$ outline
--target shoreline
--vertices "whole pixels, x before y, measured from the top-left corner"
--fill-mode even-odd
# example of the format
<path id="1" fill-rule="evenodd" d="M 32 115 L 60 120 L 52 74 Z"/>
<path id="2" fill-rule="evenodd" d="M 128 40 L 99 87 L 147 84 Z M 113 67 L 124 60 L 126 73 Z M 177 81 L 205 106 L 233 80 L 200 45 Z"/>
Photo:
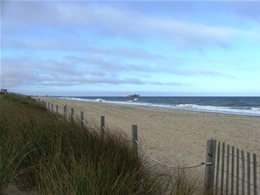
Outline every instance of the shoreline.
<path id="1" fill-rule="evenodd" d="M 143 103 L 138 102 L 130 101 L 132 103 L 130 103 L 123 101 L 117 101 L 102 99 L 103 98 L 110 98 L 108 97 L 104 97 L 100 98 L 96 97 L 91 97 L 95 99 L 87 99 L 72 97 L 57 97 L 55 98 L 63 99 L 88 102 L 101 102 L 111 104 L 125 105 L 134 106 L 141 106 L 155 108 L 171 109 L 175 110 L 186 111 L 198 112 L 213 113 L 230 115 L 247 116 L 260 117 L 260 111 L 259 113 L 248 111 L 250 110 L 241 110 L 237 109 L 223 110 L 203 108 L 208 106 L 202 105 L 202 108 L 196 108 L 189 107 L 191 108 L 185 107 L 179 107 L 172 105 L 156 104 L 152 104 L 145 102 L 141 102 Z M 194 106 L 200 106 L 198 105 L 194 104 L 196 105 Z"/>
<path id="2" fill-rule="evenodd" d="M 51 97 L 33 97 L 44 101 L 53 103 L 55 111 L 55 105 L 59 105 L 59 110 L 63 111 L 62 106 L 67 105 L 68 112 L 73 107 L 76 115 L 80 115 L 80 111 L 84 111 L 84 118 L 86 121 L 93 120 L 99 125 L 101 115 L 105 117 L 105 124 L 112 129 L 120 130 L 125 133 L 131 138 L 131 125 L 138 125 L 138 140 L 144 149 L 154 157 L 162 162 L 183 163 L 187 165 L 205 161 L 206 151 L 206 143 L 208 139 L 213 138 L 247 152 L 254 153 L 259 157 L 260 155 L 260 121 L 259 117 L 218 113 L 181 110 L 166 108 L 131 105 L 97 102 L 84 101 L 67 99 L 59 99 Z"/>

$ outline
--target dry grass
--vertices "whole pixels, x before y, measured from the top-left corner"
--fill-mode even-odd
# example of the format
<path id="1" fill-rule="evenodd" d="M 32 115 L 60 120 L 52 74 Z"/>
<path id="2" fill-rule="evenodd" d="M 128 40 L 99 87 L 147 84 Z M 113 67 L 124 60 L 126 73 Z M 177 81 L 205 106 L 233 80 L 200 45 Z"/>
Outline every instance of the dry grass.
<path id="1" fill-rule="evenodd" d="M 99 132 L 97 125 L 91 125 L 86 127 L 77 122 L 63 120 L 61 116 L 56 115 L 48 111 L 44 106 L 40 105 L 34 100 L 28 97 L 10 94 L 6 95 L 0 95 L 1 108 L 0 119 L 1 130 L 0 131 L 0 194 L 8 194 L 9 186 L 14 186 L 22 194 L 29 194 L 29 192 L 35 192 L 35 194 L 46 194 L 111 195 L 143 195 L 164 194 L 181 195 L 202 194 L 202 190 L 195 177 L 191 180 L 185 171 L 176 171 L 176 174 L 171 174 L 155 171 L 151 171 L 151 167 L 143 158 L 143 156 L 138 153 L 132 148 L 128 138 L 124 134 L 118 133 L 114 134 L 107 132 L 102 136 Z"/>

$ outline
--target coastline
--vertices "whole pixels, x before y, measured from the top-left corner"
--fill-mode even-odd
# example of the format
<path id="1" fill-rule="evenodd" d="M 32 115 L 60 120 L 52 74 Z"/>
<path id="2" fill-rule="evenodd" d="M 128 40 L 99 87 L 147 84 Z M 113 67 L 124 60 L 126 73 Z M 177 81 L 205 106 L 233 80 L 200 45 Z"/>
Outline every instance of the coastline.
<path id="1" fill-rule="evenodd" d="M 85 121 L 96 121 L 98 126 L 100 122 L 100 116 L 105 116 L 105 122 L 107 127 L 125 132 L 131 138 L 131 125 L 138 125 L 138 140 L 144 149 L 154 157 L 159 160 L 165 163 L 169 162 L 183 164 L 194 164 L 205 161 L 206 151 L 206 143 L 208 139 L 213 138 L 247 152 L 254 153 L 259 157 L 260 155 L 260 117 L 234 115 L 215 113 L 180 110 L 176 110 L 165 108 L 112 104 L 113 103 L 93 102 L 63 99 L 59 99 L 51 97 L 38 97 L 34 99 L 39 99 L 51 103 L 55 106 L 59 105 L 59 111 L 63 112 L 63 106 L 66 105 L 69 112 L 72 107 L 76 115 L 80 115 L 80 111 L 84 111 L 84 117 Z"/>
<path id="2" fill-rule="evenodd" d="M 183 110 L 199 112 L 205 112 L 216 113 L 237 115 L 248 116 L 256 116 L 260 117 L 260 109 L 259 105 L 260 97 L 199 97 L 148 97 L 136 98 L 114 97 L 105 96 L 101 98 L 92 96 L 94 97 L 59 97 L 61 98 L 65 98 L 74 100 L 85 101 L 110 103 L 132 105 L 140 106 L 155 107 L 168 108 L 178 110 Z"/>

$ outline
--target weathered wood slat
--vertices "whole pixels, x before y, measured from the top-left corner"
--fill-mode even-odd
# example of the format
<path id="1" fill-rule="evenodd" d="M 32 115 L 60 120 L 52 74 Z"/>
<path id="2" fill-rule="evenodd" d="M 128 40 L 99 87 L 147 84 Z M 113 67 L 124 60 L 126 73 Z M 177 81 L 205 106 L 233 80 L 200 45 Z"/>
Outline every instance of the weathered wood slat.
<path id="1" fill-rule="evenodd" d="M 216 182 L 215 189 L 217 195 L 218 193 L 218 187 L 219 173 L 220 165 L 219 167 L 220 161 L 220 140 L 218 143 L 217 158 L 216 174 Z"/>
<path id="2" fill-rule="evenodd" d="M 231 156 L 232 160 L 231 161 L 232 165 L 230 166 L 232 166 L 231 171 L 231 195 L 234 195 L 234 175 L 235 161 L 235 148 L 236 147 L 232 146 L 232 158 Z"/>
<path id="3" fill-rule="evenodd" d="M 229 174 L 230 160 L 230 145 L 227 145 L 227 163 L 226 168 L 227 166 L 226 171 L 226 194 L 228 194 L 229 190 Z"/>
<path id="4" fill-rule="evenodd" d="M 223 141 L 222 146 L 222 153 L 221 166 L 221 170 L 222 168 L 221 173 L 221 195 L 223 195 L 224 189 L 224 174 L 225 166 L 224 168 L 225 164 L 224 166 L 225 158 L 225 144 Z"/>
<path id="5" fill-rule="evenodd" d="M 236 171 L 237 169 L 236 178 L 236 194 L 239 195 L 239 169 L 240 171 L 239 164 L 239 154 L 240 152 L 238 148 L 237 149 L 237 158 Z"/>
<path id="6" fill-rule="evenodd" d="M 242 195 L 245 195 L 245 165 L 244 152 L 245 151 L 241 150 L 242 165 Z"/>
<path id="7" fill-rule="evenodd" d="M 253 170 L 254 176 L 253 174 L 254 182 L 254 195 L 258 195 L 257 182 L 258 181 L 257 178 L 257 169 L 258 165 L 257 162 L 257 158 L 256 154 L 253 154 Z"/>
<path id="8" fill-rule="evenodd" d="M 250 185 L 250 154 L 251 153 L 247 152 L 247 194 L 250 195 L 251 194 Z"/>

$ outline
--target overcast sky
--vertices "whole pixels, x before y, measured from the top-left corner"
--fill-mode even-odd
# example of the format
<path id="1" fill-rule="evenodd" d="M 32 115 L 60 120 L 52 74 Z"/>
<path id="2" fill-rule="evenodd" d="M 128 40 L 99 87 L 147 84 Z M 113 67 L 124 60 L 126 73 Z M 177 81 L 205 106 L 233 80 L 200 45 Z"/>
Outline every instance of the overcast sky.
<path id="1" fill-rule="evenodd" d="M 10 91 L 31 95 L 122 95 L 127 92 L 145 95 L 183 95 L 187 96 L 202 95 L 222 95 L 260 96 L 260 1 L 125 1 L 1 1 L 1 88 L 6 88 Z"/>

